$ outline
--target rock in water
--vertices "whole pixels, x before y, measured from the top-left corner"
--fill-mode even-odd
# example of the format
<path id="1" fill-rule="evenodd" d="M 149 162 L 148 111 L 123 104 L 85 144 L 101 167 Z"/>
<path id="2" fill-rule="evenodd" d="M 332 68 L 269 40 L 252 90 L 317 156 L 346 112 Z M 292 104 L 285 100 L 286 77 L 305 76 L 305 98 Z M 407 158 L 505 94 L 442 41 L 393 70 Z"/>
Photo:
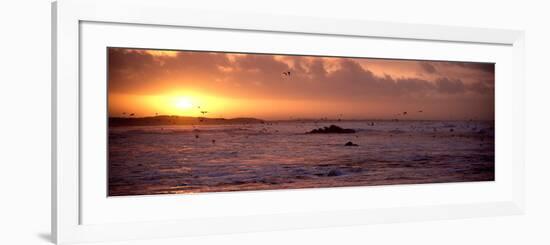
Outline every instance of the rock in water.
<path id="1" fill-rule="evenodd" d="M 352 129 L 348 129 L 342 128 L 338 126 L 334 125 L 330 125 L 329 127 L 325 127 L 312 130 L 313 131 L 307 132 L 310 134 L 326 134 L 335 133 L 340 134 L 351 133 L 355 133 L 356 131 Z"/>
<path id="2" fill-rule="evenodd" d="M 358 145 L 350 141 L 349 141 L 344 145 L 347 146 L 358 146 Z"/>

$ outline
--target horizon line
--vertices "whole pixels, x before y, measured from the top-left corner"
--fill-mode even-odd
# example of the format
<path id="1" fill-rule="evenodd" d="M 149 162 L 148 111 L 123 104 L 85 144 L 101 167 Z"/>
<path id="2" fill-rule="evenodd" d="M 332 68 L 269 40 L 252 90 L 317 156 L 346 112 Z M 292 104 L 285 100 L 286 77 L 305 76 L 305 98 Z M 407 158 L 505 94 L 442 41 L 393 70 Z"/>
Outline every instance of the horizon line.
<path id="1" fill-rule="evenodd" d="M 251 119 L 258 120 L 266 122 L 273 122 L 306 121 L 397 121 L 395 120 L 402 121 L 495 121 L 495 119 L 476 119 L 472 118 L 468 119 L 428 119 L 406 118 L 355 118 L 351 119 L 347 118 L 326 118 L 322 119 L 308 118 L 282 119 L 265 119 L 253 117 L 248 117 L 244 116 L 238 117 L 212 117 L 194 116 L 172 115 L 154 115 L 150 116 L 143 116 L 139 117 L 135 116 L 108 116 L 108 119 L 116 118 L 125 119 L 142 119 L 146 118 L 169 117 L 191 118 L 194 119 L 214 119 L 223 120 L 246 119 Z"/>

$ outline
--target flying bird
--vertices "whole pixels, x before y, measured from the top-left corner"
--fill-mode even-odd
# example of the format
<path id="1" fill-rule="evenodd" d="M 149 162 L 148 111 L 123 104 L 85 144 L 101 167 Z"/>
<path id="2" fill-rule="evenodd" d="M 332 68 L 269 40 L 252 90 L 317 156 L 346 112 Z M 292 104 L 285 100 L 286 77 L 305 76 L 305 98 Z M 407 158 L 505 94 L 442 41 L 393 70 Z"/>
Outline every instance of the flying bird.
<path id="1" fill-rule="evenodd" d="M 403 115 L 407 115 L 407 114 L 406 110 L 404 113 L 403 111 Z"/>
<path id="2" fill-rule="evenodd" d="M 130 116 L 134 116 L 135 114 L 136 113 L 131 113 Z"/>
<path id="3" fill-rule="evenodd" d="M 282 73 L 283 79 L 287 77 L 290 77 L 291 76 L 291 72 L 289 71 L 284 72 Z"/>
<path id="4" fill-rule="evenodd" d="M 420 113 L 421 113 L 424 111 L 422 110 L 417 111 Z"/>
<path id="5" fill-rule="evenodd" d="M 208 113 L 208 111 L 200 111 L 203 115 Z"/>

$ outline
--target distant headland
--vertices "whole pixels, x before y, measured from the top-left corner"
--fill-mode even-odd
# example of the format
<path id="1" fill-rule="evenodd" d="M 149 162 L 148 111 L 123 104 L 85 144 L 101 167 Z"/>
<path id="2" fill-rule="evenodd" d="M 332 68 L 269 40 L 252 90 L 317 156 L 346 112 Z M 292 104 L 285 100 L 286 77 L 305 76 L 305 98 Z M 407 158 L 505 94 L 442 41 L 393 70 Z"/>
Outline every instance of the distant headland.
<path id="1" fill-rule="evenodd" d="M 109 117 L 109 126 L 146 126 L 169 125 L 208 125 L 231 124 L 258 124 L 265 123 L 265 121 L 260 119 L 252 118 L 247 118 L 243 117 L 239 118 L 218 118 L 196 117 L 183 116 L 169 115 L 158 115 L 160 116 L 140 117 Z"/>

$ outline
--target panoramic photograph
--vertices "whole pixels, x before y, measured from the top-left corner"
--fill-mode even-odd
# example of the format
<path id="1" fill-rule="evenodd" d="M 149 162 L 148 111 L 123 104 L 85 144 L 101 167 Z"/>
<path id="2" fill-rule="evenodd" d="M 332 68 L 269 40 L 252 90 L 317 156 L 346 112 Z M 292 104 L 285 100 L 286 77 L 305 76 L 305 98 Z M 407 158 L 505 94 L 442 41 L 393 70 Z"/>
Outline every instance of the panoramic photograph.
<path id="1" fill-rule="evenodd" d="M 108 137 L 108 196 L 150 195 L 340 187 L 490 181 L 495 180 L 495 63 L 389 59 L 371 57 L 342 57 L 287 54 L 265 54 L 205 51 L 185 51 L 108 47 L 107 51 Z"/>

